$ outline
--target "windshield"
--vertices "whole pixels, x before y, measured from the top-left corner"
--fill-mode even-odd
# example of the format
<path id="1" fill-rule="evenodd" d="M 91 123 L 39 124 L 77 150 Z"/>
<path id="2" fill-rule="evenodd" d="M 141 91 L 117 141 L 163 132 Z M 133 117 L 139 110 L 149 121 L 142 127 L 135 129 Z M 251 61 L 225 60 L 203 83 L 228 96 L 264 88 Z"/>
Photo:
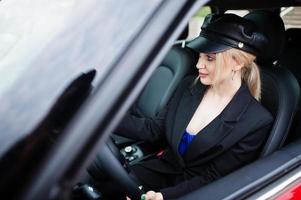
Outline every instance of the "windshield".
<path id="1" fill-rule="evenodd" d="M 5 0 L 0 2 L 0 99 L 1 103 L 0 110 L 0 125 L 1 137 L 0 154 L 19 138 L 31 132 L 37 124 L 46 114 L 55 101 L 69 84 L 83 73 L 96 69 L 96 76 L 92 84 L 96 86 L 110 69 L 115 61 L 127 47 L 144 24 L 160 1 L 141 2 L 140 0 L 130 1 L 119 1 L 119 6 L 109 0 L 30 0 Z"/>
<path id="2" fill-rule="evenodd" d="M 31 62 L 42 50 L 51 39 L 55 36 L 70 17 L 71 10 L 74 6 L 75 0 L 68 0 L 52 1 L 52 3 L 48 3 L 44 0 L 24 0 L 20 1 L 16 0 L 10 0 L 0 2 L 0 72 L 1 76 L 0 95 L 18 78 Z"/>

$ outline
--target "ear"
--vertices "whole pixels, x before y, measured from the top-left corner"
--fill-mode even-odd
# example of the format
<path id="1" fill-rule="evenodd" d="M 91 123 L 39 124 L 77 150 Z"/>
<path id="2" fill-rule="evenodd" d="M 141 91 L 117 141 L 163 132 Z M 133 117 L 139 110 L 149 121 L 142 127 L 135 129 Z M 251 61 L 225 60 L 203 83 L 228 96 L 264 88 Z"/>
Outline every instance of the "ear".
<path id="1" fill-rule="evenodd" d="M 235 71 L 241 70 L 244 66 L 244 63 L 243 63 L 235 57 L 233 56 L 231 60 L 232 60 L 232 67 L 233 65 L 232 69 Z"/>

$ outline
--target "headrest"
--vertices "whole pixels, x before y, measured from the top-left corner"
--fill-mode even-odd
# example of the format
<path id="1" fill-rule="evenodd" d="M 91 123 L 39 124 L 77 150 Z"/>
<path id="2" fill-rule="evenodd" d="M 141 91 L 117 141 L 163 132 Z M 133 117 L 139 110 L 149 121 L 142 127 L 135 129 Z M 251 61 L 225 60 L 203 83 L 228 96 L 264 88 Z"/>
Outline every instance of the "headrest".
<path id="1" fill-rule="evenodd" d="M 301 43 L 301 29 L 297 28 L 291 28 L 286 30 L 286 45 L 294 46 L 296 47 L 300 47 Z"/>
<path id="2" fill-rule="evenodd" d="M 257 61 L 260 63 L 266 63 L 270 64 L 277 60 L 281 54 L 284 47 L 285 41 L 285 29 L 284 24 L 279 14 L 272 12 L 268 11 L 258 10 L 259 11 L 254 11 L 249 13 L 245 16 L 243 17 L 245 18 L 252 21 L 258 26 L 259 30 L 265 34 L 268 38 L 268 44 L 265 50 L 257 57 Z"/>

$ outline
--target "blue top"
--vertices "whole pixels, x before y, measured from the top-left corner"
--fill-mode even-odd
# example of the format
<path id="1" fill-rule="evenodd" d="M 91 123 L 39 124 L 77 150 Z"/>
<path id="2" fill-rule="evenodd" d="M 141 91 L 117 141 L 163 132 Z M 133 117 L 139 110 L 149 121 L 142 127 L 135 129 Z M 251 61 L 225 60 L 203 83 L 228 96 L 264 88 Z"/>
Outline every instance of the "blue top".
<path id="1" fill-rule="evenodd" d="M 189 133 L 185 130 L 183 134 L 182 138 L 178 147 L 178 152 L 179 152 L 181 156 L 183 156 L 187 150 L 189 145 L 190 145 L 192 141 L 195 136 L 195 135 Z"/>

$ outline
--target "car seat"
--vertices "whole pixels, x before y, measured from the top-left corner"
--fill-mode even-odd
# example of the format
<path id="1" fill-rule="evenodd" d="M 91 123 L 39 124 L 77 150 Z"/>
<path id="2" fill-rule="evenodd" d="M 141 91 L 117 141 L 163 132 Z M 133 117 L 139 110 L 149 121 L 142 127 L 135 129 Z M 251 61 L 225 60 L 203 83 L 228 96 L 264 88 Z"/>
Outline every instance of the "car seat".
<path id="1" fill-rule="evenodd" d="M 246 15 L 245 18 L 254 21 L 258 26 L 269 38 L 269 43 L 268 47 L 265 51 L 265 54 L 258 58 L 257 62 L 260 67 L 262 84 L 262 95 L 261 102 L 271 113 L 274 117 L 274 122 L 269 136 L 265 144 L 261 153 L 261 156 L 265 156 L 273 152 L 282 146 L 288 134 L 295 112 L 299 100 L 300 92 L 300 88 L 296 79 L 290 71 L 284 66 L 277 62 L 282 52 L 285 42 L 285 31 L 283 21 L 278 14 L 267 11 L 255 11 Z"/>
<path id="2" fill-rule="evenodd" d="M 301 43 L 301 29 L 295 28 L 291 28 L 286 30 L 286 42 L 283 53 L 281 55 L 279 61 L 280 65 L 285 67 L 292 71 L 296 78 L 300 86 L 301 80 L 301 72 L 300 68 L 301 62 L 299 56 L 301 55 L 301 51 L 300 47 Z M 286 143 L 290 143 L 288 142 L 295 140 L 296 138 L 300 138 L 300 134 L 299 133 L 301 129 L 301 124 L 299 123 L 301 118 L 300 104 L 300 100 L 298 107 L 297 105 L 296 115 L 295 115 L 291 130 L 288 136 L 288 140 L 286 140 Z"/>
<path id="3" fill-rule="evenodd" d="M 171 97 L 176 88 L 184 77 L 191 74 L 196 74 L 196 70 L 195 66 L 197 62 L 198 55 L 190 49 L 179 45 L 174 45 L 170 50 L 166 56 L 161 64 L 156 68 L 148 82 L 132 108 L 132 112 L 136 115 L 146 117 L 154 117 L 167 103 Z"/>
<path id="4" fill-rule="evenodd" d="M 193 74 L 198 74 L 195 66 L 198 60 L 198 54 L 189 48 L 186 47 L 181 44 L 175 44 L 169 51 L 165 57 L 162 62 L 155 70 L 143 90 L 130 110 L 131 114 L 141 117 L 146 117 L 151 118 L 155 116 L 167 103 L 176 89 L 182 79 L 186 76 Z M 131 144 L 135 142 L 134 140 L 117 135 L 118 134 L 111 134 L 115 144 L 121 147 Z"/>

